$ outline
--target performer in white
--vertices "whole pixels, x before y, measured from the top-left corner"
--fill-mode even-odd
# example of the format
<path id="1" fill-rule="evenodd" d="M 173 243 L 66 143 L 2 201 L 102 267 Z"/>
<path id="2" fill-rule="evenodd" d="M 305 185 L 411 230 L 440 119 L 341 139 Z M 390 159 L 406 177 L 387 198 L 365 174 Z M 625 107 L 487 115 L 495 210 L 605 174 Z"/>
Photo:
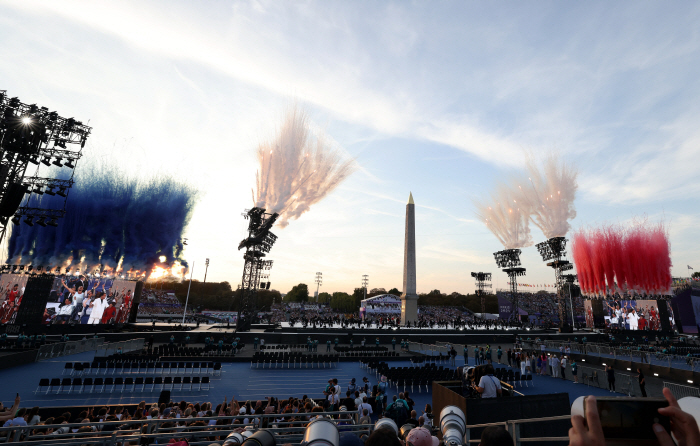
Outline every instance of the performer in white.
<path id="1" fill-rule="evenodd" d="M 639 316 L 636 311 L 634 307 L 630 307 L 630 311 L 628 314 L 628 320 L 630 328 L 630 330 L 638 330 L 638 324 Z"/>
<path id="2" fill-rule="evenodd" d="M 105 292 L 98 292 L 97 297 L 89 305 L 92 309 L 89 320 L 88 319 L 88 324 L 100 324 L 104 311 L 107 307 L 108 303 L 105 298 Z"/>

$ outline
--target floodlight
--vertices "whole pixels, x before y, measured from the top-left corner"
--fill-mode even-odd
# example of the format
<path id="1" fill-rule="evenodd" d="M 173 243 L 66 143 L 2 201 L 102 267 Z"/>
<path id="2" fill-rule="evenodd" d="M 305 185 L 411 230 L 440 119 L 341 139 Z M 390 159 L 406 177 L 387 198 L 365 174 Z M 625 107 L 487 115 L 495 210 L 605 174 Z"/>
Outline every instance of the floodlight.
<path id="1" fill-rule="evenodd" d="M 44 216 L 41 216 L 37 221 L 36 223 L 43 227 L 46 227 L 47 225 L 46 220 Z"/>
<path id="2" fill-rule="evenodd" d="M 25 223 L 29 226 L 33 226 L 33 215 L 30 215 L 25 218 L 24 223 Z"/>
<path id="3" fill-rule="evenodd" d="M 39 163 L 39 157 L 37 156 L 33 156 L 29 158 L 28 161 L 36 165 L 40 164 Z"/>
<path id="4" fill-rule="evenodd" d="M 67 197 L 67 189 L 65 186 L 61 186 L 57 192 L 57 196 L 58 195 L 65 198 Z"/>
<path id="5" fill-rule="evenodd" d="M 74 160 L 70 159 L 64 163 L 64 166 L 69 168 L 74 169 L 75 167 L 76 166 L 72 163 L 73 161 Z"/>
<path id="6" fill-rule="evenodd" d="M 22 124 L 27 125 L 28 125 L 32 123 L 32 119 L 28 116 L 25 116 L 21 118 L 21 120 Z"/>
<path id="7" fill-rule="evenodd" d="M 43 195 L 44 193 L 41 187 L 42 186 L 37 185 L 34 190 L 31 191 L 31 192 L 39 195 Z"/>
<path id="8" fill-rule="evenodd" d="M 44 157 L 41 161 L 41 163 L 47 166 L 49 166 L 51 165 L 50 160 L 51 162 L 51 157 L 49 156 L 44 156 Z"/>
<path id="9" fill-rule="evenodd" d="M 56 227 L 58 226 L 57 218 L 51 218 L 51 219 L 48 223 L 49 226 Z"/>
<path id="10" fill-rule="evenodd" d="M 11 220 L 13 224 L 18 225 L 19 225 L 21 221 L 21 217 L 19 215 L 15 215 Z"/>
<path id="11" fill-rule="evenodd" d="M 61 161 L 62 161 L 62 159 L 61 157 L 57 157 L 51 164 L 52 164 L 58 167 L 62 167 L 63 165 Z"/>
<path id="12" fill-rule="evenodd" d="M 57 193 L 53 191 L 53 187 L 47 187 L 47 189 L 43 192 L 46 194 L 51 196 L 55 196 L 56 194 Z"/>

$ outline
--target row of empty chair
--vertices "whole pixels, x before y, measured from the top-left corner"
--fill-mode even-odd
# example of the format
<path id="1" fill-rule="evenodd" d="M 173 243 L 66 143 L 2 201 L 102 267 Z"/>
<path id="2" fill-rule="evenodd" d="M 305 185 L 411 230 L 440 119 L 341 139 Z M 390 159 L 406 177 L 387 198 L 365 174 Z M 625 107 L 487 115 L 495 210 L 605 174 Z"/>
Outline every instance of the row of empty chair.
<path id="1" fill-rule="evenodd" d="M 521 375 L 521 371 L 514 371 L 513 369 L 499 368 L 495 368 L 494 376 L 500 380 L 508 383 L 515 387 L 516 385 L 525 386 L 529 387 L 531 382 L 534 388 L 533 375 L 528 373 Z"/>
<path id="2" fill-rule="evenodd" d="M 149 392 L 167 390 L 210 390 L 210 376 L 204 376 L 178 376 L 154 377 L 103 377 L 85 377 L 41 379 L 37 388 L 34 393 L 57 394 L 83 393 L 122 392 Z"/>
<path id="3" fill-rule="evenodd" d="M 329 367 L 337 366 L 339 359 L 338 355 L 309 354 L 282 352 L 279 353 L 255 352 L 251 360 L 251 369 L 254 363 L 257 368 L 261 367 L 276 368 L 284 368 L 285 364 L 289 368 L 297 368 L 297 364 L 299 368 L 320 367 Z"/>
<path id="4" fill-rule="evenodd" d="M 67 374 L 82 376 L 88 375 L 127 374 L 173 374 L 192 373 L 218 375 L 221 373 L 221 363 L 217 362 L 163 362 L 159 361 L 153 362 L 119 362 L 93 361 L 92 363 L 88 362 L 66 362 L 63 372 L 63 376 Z"/>

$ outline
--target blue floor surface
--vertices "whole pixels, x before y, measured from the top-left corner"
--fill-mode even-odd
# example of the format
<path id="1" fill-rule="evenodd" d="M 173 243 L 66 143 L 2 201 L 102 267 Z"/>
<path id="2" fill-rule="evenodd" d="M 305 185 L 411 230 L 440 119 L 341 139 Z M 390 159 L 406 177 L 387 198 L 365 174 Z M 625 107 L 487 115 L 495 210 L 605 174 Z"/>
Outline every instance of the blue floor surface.
<path id="1" fill-rule="evenodd" d="M 359 362 L 340 362 L 337 367 L 322 369 L 262 369 L 250 368 L 250 363 L 223 363 L 221 376 L 213 377 L 210 390 L 173 390 L 171 396 L 172 400 L 184 400 L 194 402 L 212 402 L 215 406 L 226 397 L 229 401 L 232 396 L 239 400 L 256 400 L 271 396 L 286 398 L 290 396 L 299 397 L 305 394 L 313 398 L 320 398 L 329 378 L 337 378 L 344 393 L 351 378 L 355 377 L 359 384 L 366 375 L 372 384 L 376 384 L 378 379 L 374 374 L 363 368 Z M 17 392 L 21 394 L 23 407 L 50 407 L 74 405 L 111 405 L 137 403 L 144 400 L 150 403 L 158 399 L 160 392 L 115 392 L 107 393 L 46 395 L 34 393 L 41 378 L 62 378 L 65 362 L 88 362 L 92 360 L 94 353 L 82 353 L 53 360 L 29 364 L 0 371 L 0 382 L 6 384 L 0 387 L 0 401 L 11 405 Z M 535 375 L 530 387 L 517 386 L 516 390 L 526 395 L 564 392 L 569 394 L 571 402 L 580 395 L 612 395 L 606 390 L 554 378 Z M 417 409 L 423 409 L 426 403 L 432 403 L 431 391 L 424 388 L 419 392 L 417 388 L 411 394 Z M 409 361 L 390 362 L 391 366 L 400 367 L 411 366 Z M 397 392 L 397 388 L 390 388 L 390 397 Z M 464 365 L 463 359 L 457 359 L 457 366 Z M 149 376 L 141 374 L 132 376 Z"/>

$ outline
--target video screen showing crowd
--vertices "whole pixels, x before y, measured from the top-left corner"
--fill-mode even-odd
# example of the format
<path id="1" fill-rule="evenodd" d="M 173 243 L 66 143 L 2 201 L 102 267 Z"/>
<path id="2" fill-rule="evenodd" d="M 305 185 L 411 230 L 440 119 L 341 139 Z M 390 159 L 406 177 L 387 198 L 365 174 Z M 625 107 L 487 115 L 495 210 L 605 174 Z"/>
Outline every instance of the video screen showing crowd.
<path id="1" fill-rule="evenodd" d="M 40 297 L 46 305 L 39 322 L 43 324 L 117 324 L 130 322 L 132 307 L 138 306 L 141 283 L 122 279 L 100 278 L 89 278 L 84 275 L 73 276 L 61 275 L 55 277 L 49 295 Z M 23 300 L 27 282 L 30 276 L 7 274 L 0 276 L 0 324 L 13 324 Z"/>
<path id="2" fill-rule="evenodd" d="M 584 304 L 585 310 L 586 328 L 629 330 L 648 330 L 653 331 L 675 329 L 675 320 L 672 308 L 668 301 L 662 300 L 594 300 L 586 300 Z"/>

